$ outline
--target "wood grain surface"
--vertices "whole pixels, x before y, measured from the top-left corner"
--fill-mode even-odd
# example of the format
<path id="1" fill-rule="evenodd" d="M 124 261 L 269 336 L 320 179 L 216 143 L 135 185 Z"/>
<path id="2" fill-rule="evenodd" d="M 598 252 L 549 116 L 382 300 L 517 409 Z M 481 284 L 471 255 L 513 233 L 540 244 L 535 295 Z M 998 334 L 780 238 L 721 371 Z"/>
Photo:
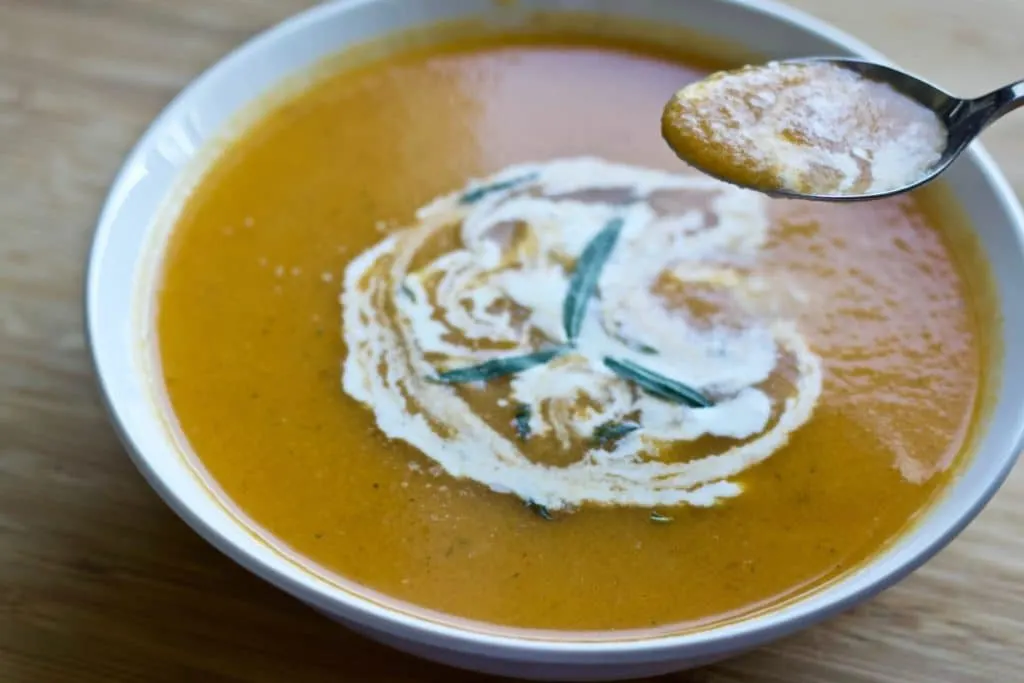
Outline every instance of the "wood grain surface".
<path id="1" fill-rule="evenodd" d="M 0 682 L 52 681 L 477 681 L 483 678 L 434 666 L 362 640 L 250 575 L 208 546 L 170 512 L 140 478 L 118 443 L 101 407 L 81 337 L 81 280 L 87 246 L 104 193 L 128 148 L 155 114 L 193 77 L 243 39 L 311 3 L 303 0 L 0 0 Z M 1024 471 L 1019 467 L 995 500 L 964 534 L 929 564 L 901 584 L 851 612 L 774 646 L 705 670 L 672 676 L 667 681 L 783 683 L 907 683 L 1024 681 Z M 1024 2 L 1013 0 L 794 0 L 796 4 L 872 43 L 901 64 L 957 92 L 973 95 L 1024 75 Z M 1003 121 L 984 139 L 1019 191 L 1024 191 L 1024 119 L 1024 114 Z"/>

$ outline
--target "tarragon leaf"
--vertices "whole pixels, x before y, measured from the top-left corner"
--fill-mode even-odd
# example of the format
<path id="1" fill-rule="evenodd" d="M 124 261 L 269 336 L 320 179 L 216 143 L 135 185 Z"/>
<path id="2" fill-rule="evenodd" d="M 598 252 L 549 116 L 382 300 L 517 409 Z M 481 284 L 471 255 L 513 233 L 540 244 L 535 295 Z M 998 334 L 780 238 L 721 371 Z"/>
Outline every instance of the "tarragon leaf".
<path id="1" fill-rule="evenodd" d="M 528 354 L 493 359 L 474 366 L 454 369 L 438 374 L 434 379 L 439 382 L 449 384 L 456 384 L 488 380 L 518 373 L 543 364 L 564 353 L 565 347 L 557 347 Z"/>
<path id="2" fill-rule="evenodd" d="M 709 407 L 713 405 L 708 398 L 692 387 L 659 374 L 630 361 L 605 357 L 604 365 L 621 378 L 634 383 L 646 392 L 670 402 L 685 404 L 695 408 Z"/>
<path id="3" fill-rule="evenodd" d="M 639 425 L 634 423 L 610 421 L 601 424 L 594 430 L 593 437 L 593 442 L 599 446 L 603 446 L 609 442 L 617 440 L 630 433 L 639 429 Z"/>
<path id="4" fill-rule="evenodd" d="M 522 176 L 477 187 L 464 193 L 459 200 L 459 204 L 472 204 L 477 202 L 488 194 L 507 190 L 536 179 L 537 173 L 531 173 Z"/>
<path id="5" fill-rule="evenodd" d="M 599 232 L 594 236 L 584 249 L 577 261 L 569 284 L 569 288 L 563 304 L 563 325 L 567 339 L 570 344 L 574 343 L 579 335 L 589 302 L 595 291 L 601 272 L 617 241 L 623 225 L 623 219 L 617 218 L 612 220 Z"/>
<path id="6" fill-rule="evenodd" d="M 554 520 L 554 516 L 547 507 L 532 500 L 526 500 L 524 503 L 526 507 L 546 521 L 550 521 Z"/>
<path id="7" fill-rule="evenodd" d="M 527 404 L 522 403 L 517 405 L 514 417 L 514 422 L 518 436 L 522 440 L 527 440 L 531 434 L 530 420 L 531 418 L 531 407 Z"/>

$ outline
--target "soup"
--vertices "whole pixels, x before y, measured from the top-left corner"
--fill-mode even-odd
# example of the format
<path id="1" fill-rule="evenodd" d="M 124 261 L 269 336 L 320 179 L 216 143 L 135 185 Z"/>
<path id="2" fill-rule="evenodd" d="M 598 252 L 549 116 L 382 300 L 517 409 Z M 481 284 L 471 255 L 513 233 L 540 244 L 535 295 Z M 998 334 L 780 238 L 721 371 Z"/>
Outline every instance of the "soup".
<path id="1" fill-rule="evenodd" d="M 681 89 L 667 104 L 662 119 L 664 137 L 681 158 L 722 179 L 767 192 L 779 190 L 833 196 L 885 192 L 907 186 L 924 177 L 939 160 L 946 145 L 946 127 L 932 111 L 886 84 L 874 81 L 846 67 L 813 61 L 804 63 L 776 62 L 716 74 Z"/>
<path id="2" fill-rule="evenodd" d="M 331 71 L 267 111 L 224 149 L 182 207 L 167 248 L 156 322 L 164 383 L 176 419 L 202 473 L 265 541 L 321 575 L 355 583 L 433 612 L 502 627 L 571 630 L 703 628 L 778 605 L 823 585 L 877 553 L 904 530 L 949 481 L 965 447 L 983 386 L 984 303 L 950 246 L 967 232 L 923 194 L 847 207 L 776 201 L 705 178 L 683 167 L 661 140 L 657 116 L 671 93 L 712 70 L 700 60 L 625 42 L 549 33 L 479 38 L 390 53 L 373 62 Z"/>

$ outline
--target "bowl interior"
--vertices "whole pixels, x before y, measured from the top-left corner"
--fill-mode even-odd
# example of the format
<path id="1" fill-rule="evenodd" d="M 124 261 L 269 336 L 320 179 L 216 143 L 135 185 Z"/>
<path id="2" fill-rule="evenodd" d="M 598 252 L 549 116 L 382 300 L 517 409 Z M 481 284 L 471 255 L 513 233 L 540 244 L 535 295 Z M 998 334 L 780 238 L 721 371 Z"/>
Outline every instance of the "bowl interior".
<path id="1" fill-rule="evenodd" d="M 420 0 L 398 4 L 381 0 L 351 0 L 329 3 L 298 16 L 245 44 L 193 83 L 157 119 L 128 158 L 113 187 L 99 222 L 89 264 L 86 295 L 88 336 L 105 397 L 119 431 L 137 465 L 160 495 L 194 528 L 225 553 L 278 586 L 332 614 L 425 642 L 443 643 L 472 652 L 496 647 L 512 653 L 560 652 L 575 655 L 665 650 L 690 644 L 725 650 L 741 640 L 750 645 L 794 629 L 878 590 L 912 570 L 955 535 L 994 493 L 1012 465 L 1024 432 L 1024 391 L 1009 382 L 992 388 L 992 406 L 974 456 L 957 481 L 910 532 L 866 566 L 814 594 L 762 616 L 704 632 L 639 640 L 622 637 L 510 637 L 508 631 L 446 620 L 354 586 L 342 588 L 310 574 L 254 537 L 216 501 L 182 456 L 166 425 L 167 407 L 154 400 L 151 332 L 146 322 L 162 240 L 168 229 L 174 208 L 204 165 L 204 152 L 244 108 L 286 78 L 347 47 L 399 31 L 448 20 L 479 18 L 489 26 L 513 28 L 536 11 L 584 12 L 605 16 L 592 27 L 616 25 L 606 17 L 621 17 L 663 27 L 650 35 L 668 36 L 664 27 L 678 27 L 767 58 L 830 54 L 883 59 L 866 46 L 821 23 L 789 9 L 767 3 L 718 0 L 637 0 L 627 3 L 604 0 L 524 0 L 512 4 L 486 0 Z M 1010 293 L 1024 284 L 1023 216 L 1011 190 L 982 149 L 975 147 L 950 170 L 946 182 L 977 230 L 996 279 L 1000 303 L 1002 374 L 1024 370 L 1024 311 L 1009 307 Z"/>

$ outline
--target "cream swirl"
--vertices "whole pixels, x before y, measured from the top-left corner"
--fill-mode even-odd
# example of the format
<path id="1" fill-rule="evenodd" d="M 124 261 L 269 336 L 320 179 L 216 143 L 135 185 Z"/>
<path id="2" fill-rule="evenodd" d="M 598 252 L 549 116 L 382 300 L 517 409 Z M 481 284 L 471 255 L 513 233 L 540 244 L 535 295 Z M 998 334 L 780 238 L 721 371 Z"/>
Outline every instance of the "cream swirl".
<path id="1" fill-rule="evenodd" d="M 821 364 L 793 323 L 766 315 L 760 303 L 767 275 L 758 271 L 757 257 L 769 234 L 765 198 L 704 177 L 672 174 L 585 157 L 511 167 L 420 209 L 414 225 L 393 234 L 353 260 L 344 273 L 343 333 L 348 349 L 343 376 L 343 390 L 373 410 L 379 428 L 390 438 L 407 441 L 449 473 L 554 509 L 592 504 L 628 506 L 707 505 L 742 492 L 734 477 L 775 453 L 810 416 L 821 392 Z M 614 220 L 622 226 L 575 340 L 567 340 L 562 307 L 576 263 L 589 242 Z M 451 385 L 430 381 L 440 373 L 570 342 L 572 346 L 553 359 L 494 382 Z M 715 398 L 711 407 L 689 407 L 648 392 L 608 367 L 609 357 L 634 364 Z M 522 406 L 531 440 L 576 455 L 568 464 L 544 463 L 529 455 L 511 420 L 480 409 L 483 399 L 502 406 Z M 636 427 L 607 444 L 594 439 L 595 432 L 608 423 Z M 726 445 L 714 452 L 680 453 L 678 448 L 706 437 Z"/>

